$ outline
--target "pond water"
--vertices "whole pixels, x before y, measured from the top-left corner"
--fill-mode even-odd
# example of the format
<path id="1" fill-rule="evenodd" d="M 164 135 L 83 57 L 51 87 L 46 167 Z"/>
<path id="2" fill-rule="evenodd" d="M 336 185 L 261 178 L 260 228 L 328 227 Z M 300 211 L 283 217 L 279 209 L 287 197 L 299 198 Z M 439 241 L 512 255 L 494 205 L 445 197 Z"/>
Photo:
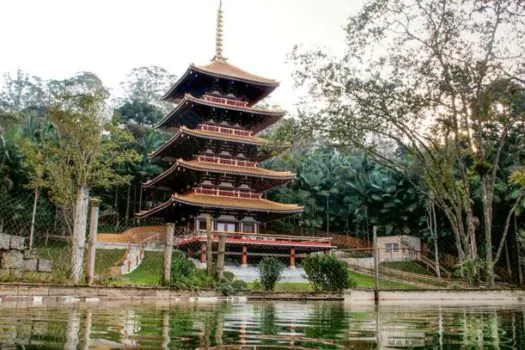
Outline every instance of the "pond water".
<path id="1" fill-rule="evenodd" d="M 2 306 L 0 310 L 0 348 L 21 348 L 110 349 L 130 347 L 140 348 L 211 349 L 348 349 L 427 348 L 432 349 L 481 348 L 525 349 L 525 306 L 505 307 L 472 307 L 450 308 L 439 306 L 425 308 L 401 307 L 380 307 L 377 313 L 374 307 L 352 307 L 341 302 L 278 302 L 225 303 L 204 305 L 176 304 L 167 305 L 122 303 L 113 305 L 42 307 L 21 308 Z"/>

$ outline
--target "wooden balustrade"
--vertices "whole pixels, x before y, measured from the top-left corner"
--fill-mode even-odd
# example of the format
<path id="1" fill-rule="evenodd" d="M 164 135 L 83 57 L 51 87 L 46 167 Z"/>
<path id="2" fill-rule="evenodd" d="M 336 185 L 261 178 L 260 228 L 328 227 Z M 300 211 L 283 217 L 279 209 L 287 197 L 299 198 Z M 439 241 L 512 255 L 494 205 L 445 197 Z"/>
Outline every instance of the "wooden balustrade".
<path id="1" fill-rule="evenodd" d="M 206 124 L 201 124 L 201 130 L 205 131 L 209 131 L 216 132 L 229 135 L 243 136 L 248 137 L 253 135 L 253 132 L 248 130 L 244 130 L 238 129 L 219 126 L 217 126 Z"/>
<path id="2" fill-rule="evenodd" d="M 248 199 L 261 199 L 263 194 L 258 193 L 238 191 L 231 191 L 216 189 L 205 188 L 199 187 L 201 188 L 195 188 L 194 191 L 195 194 L 208 195 L 223 197 L 230 197 Z"/>
<path id="3" fill-rule="evenodd" d="M 232 159 L 216 157 L 208 156 L 198 156 L 197 159 L 200 162 L 212 163 L 217 164 L 233 166 L 242 167 L 250 167 L 252 168 L 257 166 L 257 163 L 255 162 L 243 160 Z"/>
<path id="4" fill-rule="evenodd" d="M 214 237 L 218 237 L 219 234 L 224 234 L 228 237 L 235 237 L 247 239 L 253 239 L 271 241 L 284 241 L 307 242 L 325 243 L 327 244 L 331 243 L 332 239 L 331 237 L 320 237 L 304 236 L 290 235 L 268 234 L 255 233 L 237 232 L 225 232 L 213 231 L 212 233 Z M 206 236 L 207 232 L 204 230 L 198 230 L 179 238 L 180 239 L 186 239 L 190 237 Z"/>
<path id="5" fill-rule="evenodd" d="M 215 103 L 228 105 L 232 106 L 245 108 L 249 106 L 247 102 L 230 99 L 221 97 L 217 97 L 208 95 L 204 95 L 203 98 L 206 101 Z"/>

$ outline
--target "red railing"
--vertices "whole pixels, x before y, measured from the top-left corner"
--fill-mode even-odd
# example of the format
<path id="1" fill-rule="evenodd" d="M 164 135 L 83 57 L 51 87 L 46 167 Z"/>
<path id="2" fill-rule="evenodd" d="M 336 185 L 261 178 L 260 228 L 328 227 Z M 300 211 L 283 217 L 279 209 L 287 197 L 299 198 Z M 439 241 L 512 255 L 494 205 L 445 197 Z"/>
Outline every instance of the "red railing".
<path id="1" fill-rule="evenodd" d="M 258 199 L 262 198 L 262 194 L 258 193 L 238 191 L 229 191 L 225 190 L 215 189 L 204 188 L 200 187 L 201 188 L 195 188 L 194 191 L 195 194 L 208 195 L 224 197 L 230 197 L 248 199 Z"/>
<path id="2" fill-rule="evenodd" d="M 237 107 L 241 107 L 245 108 L 248 107 L 248 103 L 246 102 L 231 99 L 219 97 L 212 96 L 208 95 L 204 95 L 203 98 L 206 101 L 233 106 Z"/>
<path id="3" fill-rule="evenodd" d="M 243 167 L 252 167 L 252 168 L 257 166 L 256 162 L 241 160 L 222 158 L 218 157 L 206 156 L 198 156 L 197 159 L 200 162 L 212 163 L 224 165 Z"/>
<path id="4" fill-rule="evenodd" d="M 205 131 L 209 131 L 216 132 L 229 135 L 243 136 L 248 137 L 253 135 L 252 131 L 247 130 L 243 130 L 231 128 L 222 127 L 205 124 L 201 124 L 201 130 Z"/>
<path id="5" fill-rule="evenodd" d="M 332 239 L 329 237 L 313 237 L 307 236 L 285 235 L 264 234 L 256 233 L 234 232 L 223 232 L 213 231 L 212 236 L 214 241 L 218 241 L 220 235 L 222 234 L 226 235 L 228 240 L 235 239 L 241 241 L 249 241 L 263 243 L 272 243 L 276 244 L 283 243 L 289 243 L 301 245 L 305 245 L 309 244 L 314 245 L 332 246 Z M 178 245 L 179 241 L 188 241 L 194 239 L 199 240 L 205 240 L 207 235 L 207 231 L 199 230 L 183 236 L 175 237 L 174 245 Z"/>

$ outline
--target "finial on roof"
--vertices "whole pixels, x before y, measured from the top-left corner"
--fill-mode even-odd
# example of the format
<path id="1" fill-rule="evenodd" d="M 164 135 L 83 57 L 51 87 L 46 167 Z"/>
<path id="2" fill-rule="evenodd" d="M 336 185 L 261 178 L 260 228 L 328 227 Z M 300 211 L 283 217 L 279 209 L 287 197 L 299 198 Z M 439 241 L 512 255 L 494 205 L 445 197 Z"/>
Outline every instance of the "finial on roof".
<path id="1" fill-rule="evenodd" d="M 223 48 L 223 17 L 222 4 L 222 0 L 220 0 L 219 6 L 217 14 L 216 35 L 216 51 L 214 59 L 224 60 L 225 59 L 222 54 Z"/>

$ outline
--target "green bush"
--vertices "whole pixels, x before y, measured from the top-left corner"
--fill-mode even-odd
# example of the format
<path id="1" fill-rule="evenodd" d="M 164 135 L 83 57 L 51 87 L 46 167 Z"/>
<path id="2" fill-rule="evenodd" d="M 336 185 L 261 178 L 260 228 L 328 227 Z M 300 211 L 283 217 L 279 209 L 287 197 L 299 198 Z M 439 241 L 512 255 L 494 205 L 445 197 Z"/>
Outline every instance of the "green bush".
<path id="1" fill-rule="evenodd" d="M 170 286 L 177 289 L 188 289 L 211 288 L 214 286 L 214 281 L 213 277 L 208 275 L 205 269 L 197 269 L 194 264 L 181 253 L 178 252 L 172 255 L 171 274 Z"/>
<path id="2" fill-rule="evenodd" d="M 263 289 L 260 281 L 258 280 L 254 280 L 252 284 L 252 289 L 256 291 L 259 291 Z"/>
<path id="3" fill-rule="evenodd" d="M 231 283 L 232 288 L 238 291 L 242 290 L 246 290 L 248 287 L 247 283 L 245 281 L 241 280 L 236 280 Z"/>
<path id="4" fill-rule="evenodd" d="M 262 287 L 267 291 L 273 290 L 278 280 L 280 279 L 284 266 L 277 258 L 273 257 L 264 257 L 260 262 L 258 266 L 260 279 Z"/>
<path id="5" fill-rule="evenodd" d="M 236 291 L 233 287 L 231 282 L 224 280 L 220 281 L 215 283 L 215 289 L 221 292 L 224 296 L 228 296 L 233 295 L 237 292 Z"/>
<path id="6" fill-rule="evenodd" d="M 229 271 L 225 271 L 224 270 L 223 275 L 224 280 L 225 280 L 229 282 L 233 282 L 235 278 L 235 277 L 234 273 L 233 273 Z"/>
<path id="7" fill-rule="evenodd" d="M 316 255 L 307 257 L 303 260 L 302 265 L 308 280 L 315 291 L 333 292 L 356 286 L 356 282 L 352 279 L 344 262 L 338 259 L 333 255 Z"/>

